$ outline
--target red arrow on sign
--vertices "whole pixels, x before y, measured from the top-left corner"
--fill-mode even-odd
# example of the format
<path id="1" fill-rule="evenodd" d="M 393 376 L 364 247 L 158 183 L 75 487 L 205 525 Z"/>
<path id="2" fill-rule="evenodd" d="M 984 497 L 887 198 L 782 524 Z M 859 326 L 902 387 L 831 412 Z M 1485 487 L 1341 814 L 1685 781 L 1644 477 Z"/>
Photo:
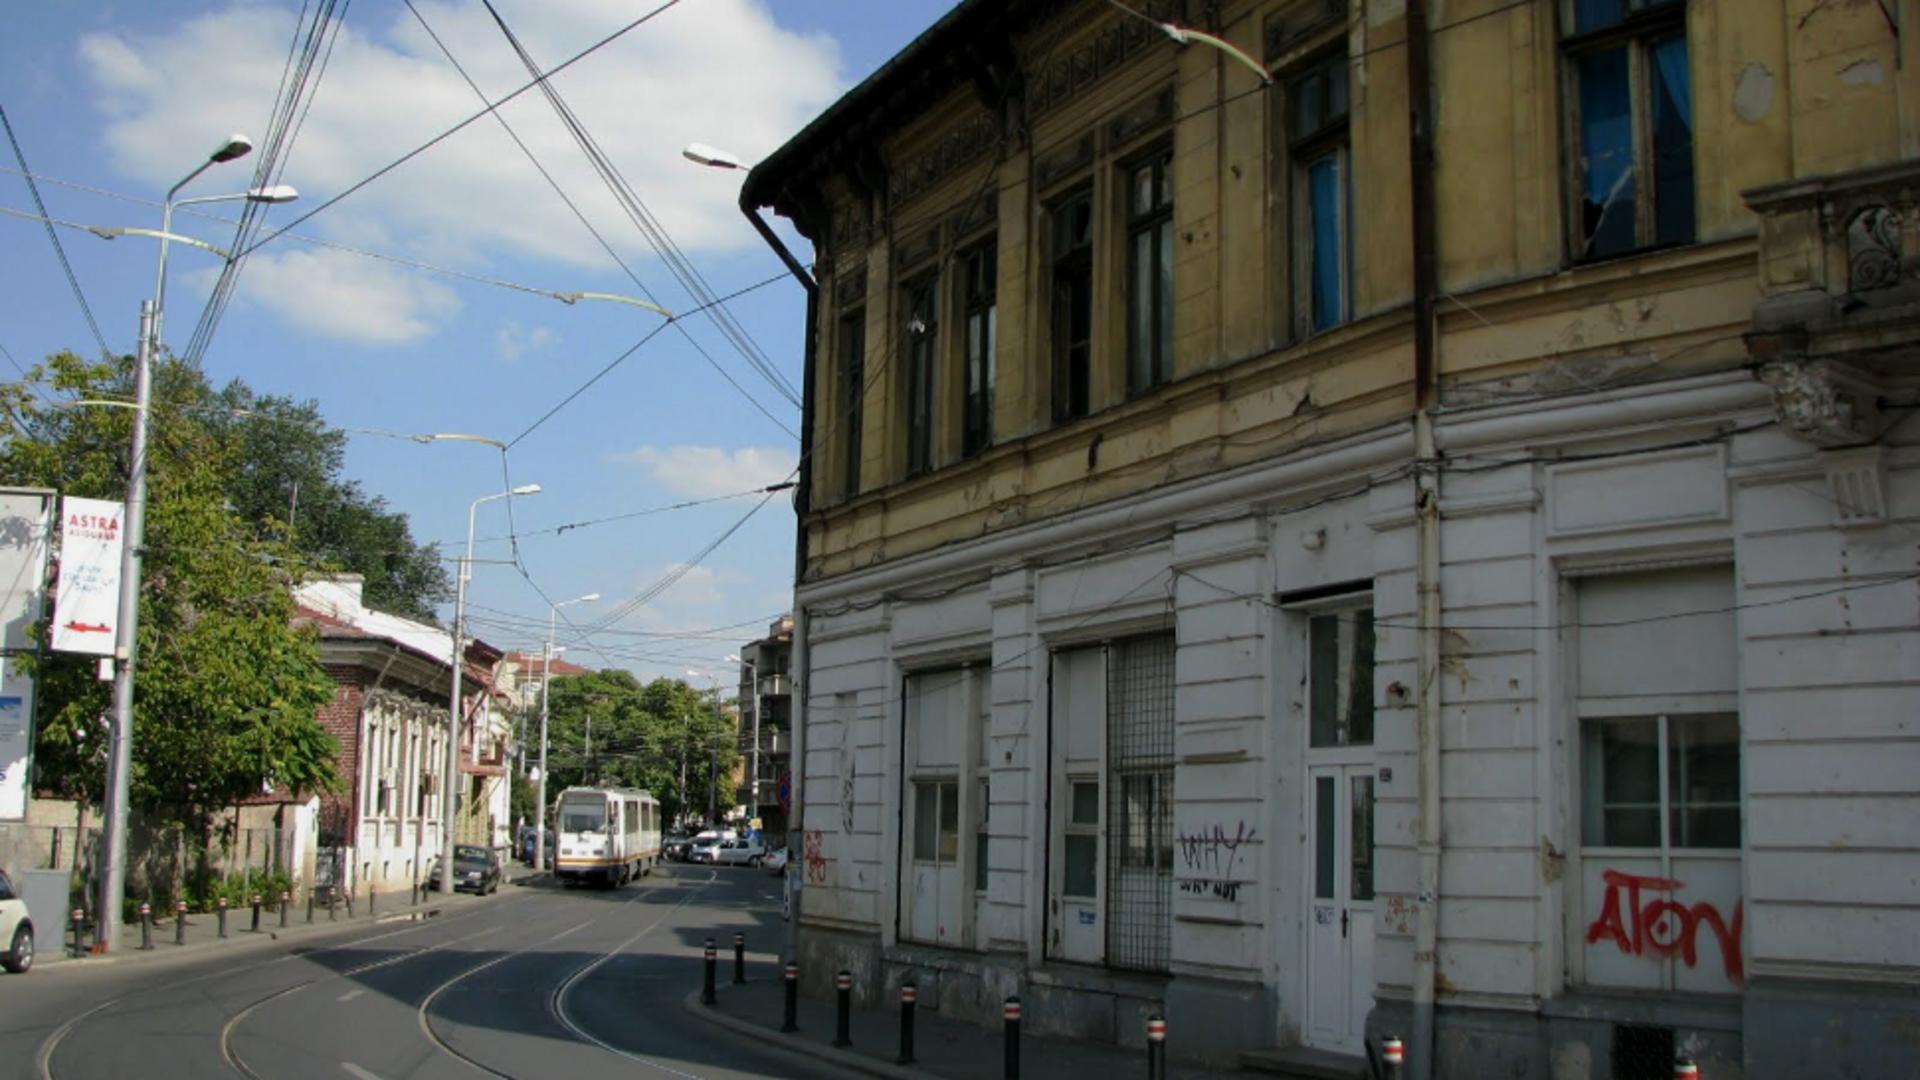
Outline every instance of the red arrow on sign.
<path id="1" fill-rule="evenodd" d="M 103 624 L 84 624 L 70 621 L 65 628 L 77 633 L 106 633 L 111 632 L 111 628 Z"/>

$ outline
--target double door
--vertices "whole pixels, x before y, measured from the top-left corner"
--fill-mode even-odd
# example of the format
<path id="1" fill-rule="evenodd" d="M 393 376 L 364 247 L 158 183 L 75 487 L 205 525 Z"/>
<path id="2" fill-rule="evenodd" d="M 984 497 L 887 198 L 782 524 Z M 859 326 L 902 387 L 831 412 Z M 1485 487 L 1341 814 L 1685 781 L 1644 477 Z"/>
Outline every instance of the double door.
<path id="1" fill-rule="evenodd" d="M 1324 1049 L 1357 1053 L 1363 1051 L 1365 1019 L 1373 1004 L 1374 832 L 1375 777 L 1371 764 L 1308 765 L 1308 840 L 1307 1042 Z"/>

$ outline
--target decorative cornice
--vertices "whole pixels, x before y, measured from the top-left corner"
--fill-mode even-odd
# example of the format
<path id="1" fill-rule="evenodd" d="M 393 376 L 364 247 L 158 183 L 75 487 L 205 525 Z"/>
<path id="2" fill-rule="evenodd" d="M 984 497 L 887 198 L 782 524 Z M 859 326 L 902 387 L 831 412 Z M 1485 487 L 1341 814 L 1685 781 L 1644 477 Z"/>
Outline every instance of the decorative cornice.
<path id="1" fill-rule="evenodd" d="M 922 193 L 956 170 L 977 160 L 998 141 L 1000 126 L 994 114 L 983 111 L 975 114 L 945 133 L 930 147 L 889 171 L 889 194 L 891 203 L 896 207 Z"/>
<path id="2" fill-rule="evenodd" d="M 1149 0 L 1135 9 L 1147 18 L 1119 14 L 1108 25 L 1063 54 L 1047 58 L 1044 70 L 1030 71 L 1027 81 L 1032 116 L 1039 117 L 1068 102 L 1146 50 L 1166 45 L 1166 38 L 1152 22 L 1173 22 L 1188 26 L 1188 0 Z"/>
<path id="3" fill-rule="evenodd" d="M 1264 58 L 1270 67 L 1300 47 L 1311 42 L 1331 28 L 1343 24 L 1345 17 L 1345 5 L 1342 0 L 1309 0 L 1268 19 L 1263 29 Z"/>
<path id="4" fill-rule="evenodd" d="M 1817 447 L 1830 448 L 1858 445 L 1872 440 L 1876 426 L 1871 396 L 1860 392 L 1856 380 L 1847 378 L 1829 362 L 1784 358 L 1763 363 L 1754 371 L 1757 378 L 1771 389 L 1775 416 L 1781 425 Z"/>

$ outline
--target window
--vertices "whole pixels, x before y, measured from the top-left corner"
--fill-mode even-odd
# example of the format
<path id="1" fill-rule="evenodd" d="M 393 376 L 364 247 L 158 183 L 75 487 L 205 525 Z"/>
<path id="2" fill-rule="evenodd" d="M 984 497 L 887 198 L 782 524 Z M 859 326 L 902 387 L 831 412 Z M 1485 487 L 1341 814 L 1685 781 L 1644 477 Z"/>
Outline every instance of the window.
<path id="1" fill-rule="evenodd" d="M 1685 4 L 1679 0 L 1569 0 L 1571 35 L 1563 40 L 1569 90 L 1573 212 L 1573 241 L 1576 258 L 1601 258 L 1649 247 L 1690 242 L 1695 235 L 1695 200 L 1689 60 L 1686 41 Z"/>
<path id="2" fill-rule="evenodd" d="M 965 457 L 975 455 L 992 443 L 997 335 L 997 258 L 994 239 L 990 239 L 961 256 L 964 291 L 965 339 L 965 398 L 962 452 Z"/>
<path id="3" fill-rule="evenodd" d="M 1172 274 L 1172 199 L 1170 187 L 1171 151 L 1164 151 L 1130 170 L 1128 184 L 1128 232 L 1129 254 L 1128 318 L 1129 392 L 1137 395 L 1171 380 L 1173 311 Z"/>
<path id="4" fill-rule="evenodd" d="M 1097 896 L 1099 827 L 1100 821 L 1100 786 L 1097 779 L 1074 779 L 1069 784 L 1069 813 L 1064 842 L 1064 870 L 1062 892 L 1067 896 L 1091 898 Z"/>
<path id="5" fill-rule="evenodd" d="M 1688 567 L 1580 578 L 1575 585 L 1575 705 L 1577 724 L 1583 979 L 1593 985 L 1722 992 L 1737 988 L 1743 971 L 1738 929 L 1741 923 L 1742 759 L 1737 694 L 1733 579 L 1726 567 Z M 1649 919 L 1660 921 L 1659 931 L 1645 928 Z"/>
<path id="6" fill-rule="evenodd" d="M 1318 62 L 1288 83 L 1288 146 L 1293 169 L 1294 305 L 1298 329 L 1311 334 L 1339 325 L 1350 317 L 1351 244 L 1348 58 L 1343 53 Z"/>
<path id="7" fill-rule="evenodd" d="M 865 378 L 865 309 L 855 309 L 841 317 L 839 327 L 841 400 L 843 404 L 842 473 L 843 494 L 848 498 L 859 493 L 860 476 Z"/>
<path id="8" fill-rule="evenodd" d="M 909 476 L 924 472 L 932 466 L 935 371 L 937 348 L 937 280 L 930 276 L 908 286 L 906 290 L 907 424 L 907 472 Z"/>
<path id="9" fill-rule="evenodd" d="M 1090 191 L 1080 191 L 1055 206 L 1051 214 L 1052 268 L 1051 300 L 1053 373 L 1052 398 L 1055 421 L 1087 416 L 1091 405 L 1092 271 L 1092 199 Z"/>
<path id="10" fill-rule="evenodd" d="M 980 767 L 985 755 L 974 744 L 983 728 L 977 718 L 985 707 L 984 673 L 970 667 L 910 674 L 903 685 L 903 705 L 902 854 L 898 871 L 901 902 L 899 929 L 902 938 L 939 945 L 962 946 L 970 943 L 980 907 L 976 892 L 985 887 L 985 771 Z"/>
<path id="11" fill-rule="evenodd" d="M 1107 961 L 1111 966 L 1156 971 L 1168 968 L 1172 893 L 1173 700 L 1174 640 L 1172 634 L 1156 634 L 1117 641 L 1108 647 L 1107 696 L 1107 755 L 1110 791 L 1118 795 L 1107 806 L 1109 905 L 1107 924 Z"/>
<path id="12" fill-rule="evenodd" d="M 1375 636 L 1371 606 L 1358 606 L 1308 615 L 1308 651 L 1309 745 L 1315 748 L 1371 744 L 1373 740 L 1373 679 Z"/>
<path id="13" fill-rule="evenodd" d="M 921 862 L 954 863 L 958 856 L 958 785 L 955 781 L 915 782 L 915 828 L 913 858 Z"/>

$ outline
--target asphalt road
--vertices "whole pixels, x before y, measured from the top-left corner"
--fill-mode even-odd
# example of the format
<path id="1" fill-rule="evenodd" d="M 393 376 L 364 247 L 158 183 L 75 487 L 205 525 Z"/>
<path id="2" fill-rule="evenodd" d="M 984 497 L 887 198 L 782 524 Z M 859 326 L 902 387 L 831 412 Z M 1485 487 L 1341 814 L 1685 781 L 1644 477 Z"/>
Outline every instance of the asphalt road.
<path id="1" fill-rule="evenodd" d="M 832 1071 L 740 1039 L 686 1015 L 681 1002 L 698 985 L 700 952 L 709 933 L 722 945 L 721 980 L 729 979 L 732 934 L 747 932 L 754 977 L 773 978 L 781 933 L 775 877 L 742 868 L 673 866 L 620 890 L 569 890 L 551 886 L 504 887 L 498 895 L 435 919 L 364 926 L 241 952 L 212 947 L 175 958 L 46 966 L 25 976 L 0 976 L 0 1076 L 49 1080 L 239 1077 L 352 1080 L 469 1080 L 477 1076 L 525 1078 L 623 1076 L 700 1078 L 827 1077 Z"/>

